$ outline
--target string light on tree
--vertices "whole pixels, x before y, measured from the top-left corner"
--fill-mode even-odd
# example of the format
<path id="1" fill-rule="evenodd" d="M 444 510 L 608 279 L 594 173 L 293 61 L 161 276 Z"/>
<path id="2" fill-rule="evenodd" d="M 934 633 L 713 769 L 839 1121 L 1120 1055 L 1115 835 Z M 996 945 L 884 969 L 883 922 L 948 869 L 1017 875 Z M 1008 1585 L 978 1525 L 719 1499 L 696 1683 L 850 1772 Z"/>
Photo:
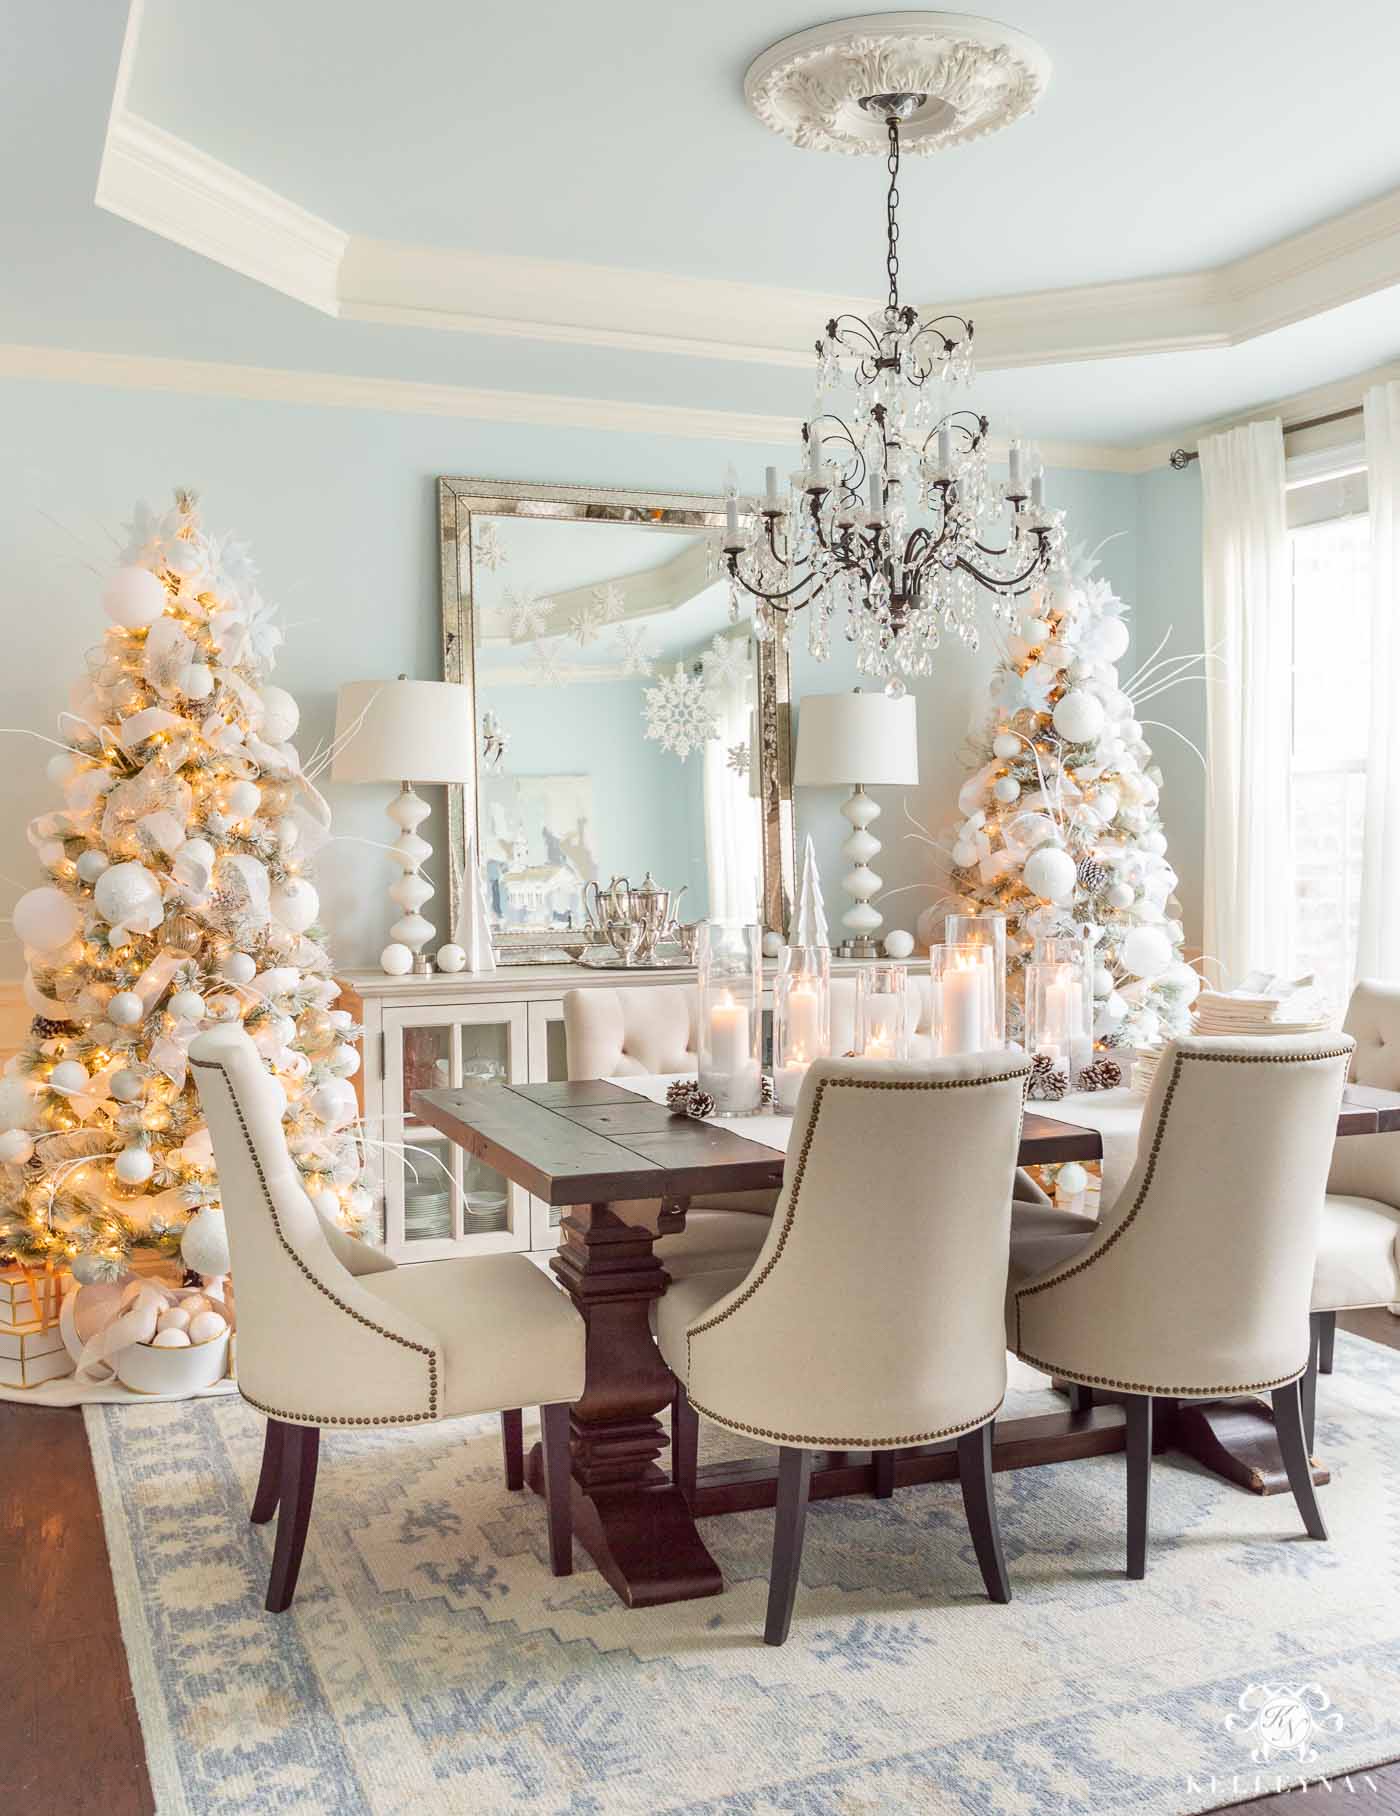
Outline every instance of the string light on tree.
<path id="1" fill-rule="evenodd" d="M 122 564 L 101 594 L 109 627 L 57 728 L 66 747 L 47 766 L 63 803 L 32 822 L 29 840 L 50 878 L 19 898 L 11 918 L 26 955 L 25 997 L 36 1015 L 27 1041 L 0 1079 L 0 1254 L 28 1261 L 73 1261 L 80 1280 L 113 1278 L 137 1247 L 178 1254 L 187 1229 L 211 1229 L 219 1187 L 186 1053 L 201 1026 L 242 1020 L 263 1057 L 299 1165 L 329 1214 L 354 1229 L 367 1209 L 349 1060 L 356 1031 L 347 1015 L 328 1013 L 339 992 L 315 925 L 319 899 L 303 868 L 328 835 L 329 811 L 290 741 L 299 723 L 295 700 L 266 678 L 281 639 L 243 546 L 202 532 L 191 495 L 181 494 L 164 515 L 138 509 Z M 183 1260 L 203 1274 L 213 1249 L 207 1239 Z"/>

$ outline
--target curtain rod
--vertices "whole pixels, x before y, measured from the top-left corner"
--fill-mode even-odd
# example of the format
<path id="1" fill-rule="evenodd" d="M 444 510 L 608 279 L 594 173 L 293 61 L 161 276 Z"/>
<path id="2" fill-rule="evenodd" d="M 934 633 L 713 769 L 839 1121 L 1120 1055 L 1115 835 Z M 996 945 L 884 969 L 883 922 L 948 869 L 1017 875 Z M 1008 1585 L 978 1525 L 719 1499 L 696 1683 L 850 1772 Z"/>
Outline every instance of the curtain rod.
<path id="1" fill-rule="evenodd" d="M 1358 405 L 1284 426 L 1282 432 L 1285 436 L 1362 415 L 1364 410 Z M 1183 470 L 1190 464 L 1199 460 L 1199 453 L 1179 447 L 1169 456 L 1169 463 L 1172 468 L 1179 471 Z"/>

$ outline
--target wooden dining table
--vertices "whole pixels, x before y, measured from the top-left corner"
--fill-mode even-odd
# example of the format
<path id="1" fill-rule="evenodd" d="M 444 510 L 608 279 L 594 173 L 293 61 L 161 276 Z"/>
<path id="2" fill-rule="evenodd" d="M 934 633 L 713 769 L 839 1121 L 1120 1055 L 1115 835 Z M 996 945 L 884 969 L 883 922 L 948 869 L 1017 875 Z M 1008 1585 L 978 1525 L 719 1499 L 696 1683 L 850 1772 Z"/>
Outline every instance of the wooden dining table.
<path id="1" fill-rule="evenodd" d="M 585 1386 L 570 1415 L 574 1533 L 621 1599 L 633 1607 L 720 1593 L 723 1580 L 695 1525 L 698 1518 L 775 1505 L 777 1452 L 702 1466 L 689 1498 L 658 1463 L 668 1438 L 657 1416 L 672 1403 L 675 1382 L 651 1336 L 650 1312 L 669 1283 L 655 1240 L 684 1227 L 688 1203 L 728 1193 L 773 1190 L 783 1181 L 784 1153 L 758 1139 L 756 1122 L 711 1123 L 682 1118 L 639 1092 L 602 1080 L 520 1085 L 482 1083 L 413 1093 L 412 1110 L 476 1158 L 550 1205 L 563 1208 L 560 1247 L 549 1263 L 586 1323 Z M 1186 1451 L 1209 1469 L 1257 1493 L 1288 1488 L 1268 1405 L 1245 1398 L 1164 1406 L 1157 1420 L 1157 1446 Z M 1123 1412 L 1105 1395 L 1087 1407 L 997 1421 L 992 1464 L 998 1472 L 1104 1454 L 1124 1448 Z M 811 1498 L 890 1493 L 893 1488 L 957 1478 L 956 1445 L 942 1443 L 899 1452 L 892 1467 L 878 1471 L 869 1452 L 822 1452 L 811 1473 Z M 1019 1155 L 1021 1165 L 1098 1160 L 1103 1150 L 1098 1130 L 1028 1110 Z M 1400 1095 L 1352 1085 L 1345 1091 L 1337 1135 L 1400 1131 Z M 526 1471 L 531 1487 L 542 1492 L 542 1460 L 536 1445 Z M 1329 1480 L 1326 1468 L 1314 1465 L 1317 1482 Z"/>

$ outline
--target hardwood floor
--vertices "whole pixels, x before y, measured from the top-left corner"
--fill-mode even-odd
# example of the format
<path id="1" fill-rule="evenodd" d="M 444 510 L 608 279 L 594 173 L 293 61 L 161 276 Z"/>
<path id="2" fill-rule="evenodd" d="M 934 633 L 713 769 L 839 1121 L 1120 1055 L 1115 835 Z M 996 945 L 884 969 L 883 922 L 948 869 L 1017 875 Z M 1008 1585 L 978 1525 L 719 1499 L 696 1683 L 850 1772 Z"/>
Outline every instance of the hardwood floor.
<path id="1" fill-rule="evenodd" d="M 154 1806 L 121 1638 L 95 1484 L 82 1418 L 78 1412 L 0 1403 L 0 1606 L 10 1617 L 0 1622 L 0 1710 L 4 1711 L 6 1804 L 30 1816 L 151 1816 Z M 1324 1788 L 1283 1793 L 1229 1806 L 1234 1816 L 1315 1816 L 1344 1807 L 1350 1816 L 1400 1816 L 1400 1765 L 1392 1764 L 1353 1776 L 1354 1795 Z M 1341 1327 L 1400 1350 L 1400 1321 L 1383 1310 L 1343 1315 Z"/>

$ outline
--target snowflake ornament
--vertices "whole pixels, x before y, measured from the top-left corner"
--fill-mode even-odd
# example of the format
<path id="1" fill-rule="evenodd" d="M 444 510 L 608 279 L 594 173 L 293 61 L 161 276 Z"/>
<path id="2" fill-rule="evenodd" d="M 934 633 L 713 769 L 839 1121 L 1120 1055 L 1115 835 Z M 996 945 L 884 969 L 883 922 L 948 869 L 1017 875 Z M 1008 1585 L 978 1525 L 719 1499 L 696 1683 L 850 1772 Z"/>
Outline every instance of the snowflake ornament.
<path id="1" fill-rule="evenodd" d="M 617 632 L 617 650 L 624 676 L 650 676 L 653 672 L 653 656 L 647 645 L 647 634 L 644 626 L 629 628 L 624 627 Z"/>
<path id="2" fill-rule="evenodd" d="M 752 755 L 749 743 L 745 741 L 729 747 L 727 753 L 727 766 L 736 776 L 745 777 L 751 772 Z"/>
<path id="3" fill-rule="evenodd" d="M 663 676 L 654 686 L 644 690 L 644 736 L 685 761 L 690 753 L 718 734 L 716 719 L 718 703 L 704 676 L 688 674 L 684 662 L 677 662 L 671 676 Z"/>
<path id="4" fill-rule="evenodd" d="M 499 541 L 495 523 L 488 520 L 477 529 L 472 544 L 473 559 L 483 568 L 494 571 L 506 562 L 507 554 Z"/>
<path id="5" fill-rule="evenodd" d="M 546 630 L 553 607 L 553 600 L 536 598 L 533 594 L 523 594 L 508 588 L 504 598 L 509 613 L 512 638 L 518 641 L 536 639 Z"/>
<path id="6" fill-rule="evenodd" d="M 620 583 L 614 581 L 592 588 L 592 597 L 604 624 L 618 624 L 625 616 L 625 597 L 623 588 Z"/>
<path id="7" fill-rule="evenodd" d="M 605 621 L 597 604 L 578 607 L 571 615 L 568 621 L 569 633 L 581 648 L 596 642 L 603 630 Z"/>
<path id="8" fill-rule="evenodd" d="M 572 673 L 572 666 L 564 660 L 562 650 L 537 636 L 533 642 L 531 660 L 529 664 L 532 684 L 540 686 L 555 686 L 564 684 Z"/>
<path id="9" fill-rule="evenodd" d="M 750 671 L 750 661 L 746 638 L 726 637 L 717 634 L 713 637 L 710 648 L 701 655 L 706 682 L 709 687 L 723 689 L 738 685 L 747 679 Z"/>

